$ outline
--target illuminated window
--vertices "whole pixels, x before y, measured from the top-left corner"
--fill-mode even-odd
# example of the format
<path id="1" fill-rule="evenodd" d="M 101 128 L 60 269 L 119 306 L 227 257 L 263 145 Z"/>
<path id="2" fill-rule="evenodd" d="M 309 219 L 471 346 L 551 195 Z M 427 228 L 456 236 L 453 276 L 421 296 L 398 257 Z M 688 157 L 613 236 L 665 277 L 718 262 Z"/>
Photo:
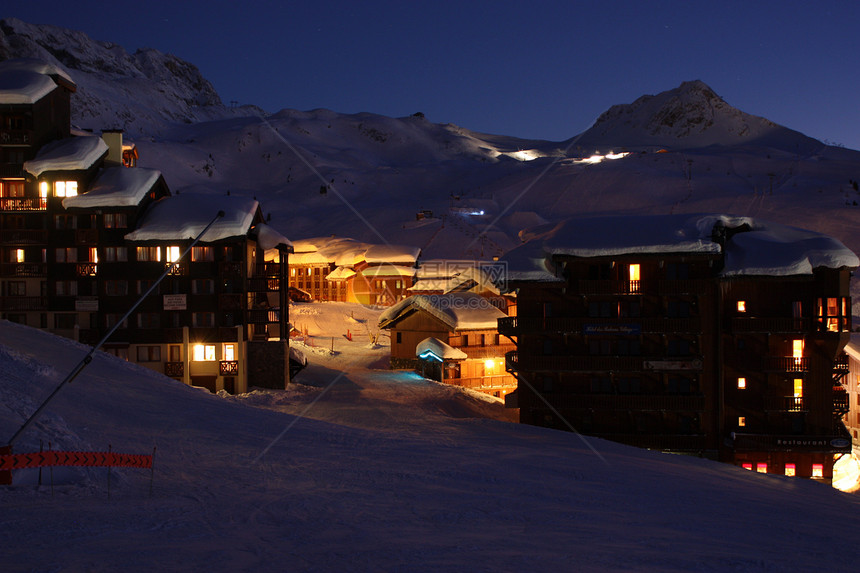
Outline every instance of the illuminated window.
<path id="1" fill-rule="evenodd" d="M 747 470 L 752 471 L 753 467 L 752 463 L 744 463 L 743 462 L 742 467 Z"/>
<path id="2" fill-rule="evenodd" d="M 494 360 L 492 359 L 486 359 L 485 362 L 485 370 L 491 372 L 492 372 L 494 365 Z"/>
<path id="3" fill-rule="evenodd" d="M 169 246 L 165 248 L 165 257 L 167 262 L 174 262 L 180 259 L 180 251 L 178 246 Z"/>
<path id="4" fill-rule="evenodd" d="M 43 181 L 39 183 L 39 191 L 40 197 L 45 198 L 48 196 L 48 189 L 49 187 L 47 182 Z"/>
<path id="5" fill-rule="evenodd" d="M 738 416 L 738 425 L 739 427 L 743 427 L 746 426 L 746 419 L 744 416 L 740 416 L 739 418 Z"/>
<path id="6" fill-rule="evenodd" d="M 629 292 L 640 292 L 640 264 L 630 264 L 628 268 L 629 268 Z"/>
<path id="7" fill-rule="evenodd" d="M 793 463 L 786 463 L 785 466 L 784 473 L 786 476 L 790 476 L 792 477 L 796 475 L 796 465 Z"/>
<path id="8" fill-rule="evenodd" d="M 739 377 L 737 380 L 737 388 L 740 389 L 746 389 L 747 385 L 746 384 L 746 379 L 743 377 Z"/>
<path id="9" fill-rule="evenodd" d="M 193 361 L 215 361 L 215 345 L 208 345 L 198 344 L 193 347 Z"/>
<path id="10" fill-rule="evenodd" d="M 215 260 L 213 247 L 209 246 L 193 246 L 192 249 L 192 261 L 210 261 L 210 262 Z"/>
<path id="11" fill-rule="evenodd" d="M 98 255 L 97 248 L 95 247 L 90 247 L 87 252 L 88 256 L 88 262 L 98 263 Z"/>
<path id="12" fill-rule="evenodd" d="M 795 365 L 800 365 L 802 362 L 804 343 L 803 339 L 796 339 L 792 341 L 792 356 L 794 360 Z"/>
<path id="13" fill-rule="evenodd" d="M 794 398 L 798 398 L 803 396 L 803 379 L 799 378 L 795 378 L 793 382 L 794 392 Z"/>
<path id="14" fill-rule="evenodd" d="M 54 185 L 56 197 L 72 197 L 78 195 L 78 185 L 77 181 L 57 181 Z"/>
<path id="15" fill-rule="evenodd" d="M 812 464 L 812 477 L 815 478 L 822 478 L 823 476 L 823 464 Z"/>
<path id="16" fill-rule="evenodd" d="M 768 466 L 767 463 L 757 463 L 756 466 L 756 471 L 759 473 L 767 473 Z"/>
<path id="17" fill-rule="evenodd" d="M 23 249 L 15 249 L 14 254 L 14 262 L 21 263 L 25 262 L 25 254 Z"/>
<path id="18" fill-rule="evenodd" d="M 127 228 L 127 215 L 124 213 L 106 213 L 104 216 L 104 228 L 108 229 L 121 228 Z"/>
<path id="19" fill-rule="evenodd" d="M 235 344 L 225 344 L 224 346 L 223 359 L 227 361 L 231 361 L 235 360 Z"/>
<path id="20" fill-rule="evenodd" d="M 738 301 L 737 302 L 737 311 L 741 313 L 747 312 L 746 311 L 746 305 L 745 301 L 741 300 L 740 300 Z"/>
<path id="21" fill-rule="evenodd" d="M 154 246 L 138 246 L 136 249 L 137 257 L 137 261 L 144 262 L 156 262 L 161 260 L 161 252 L 160 247 Z"/>

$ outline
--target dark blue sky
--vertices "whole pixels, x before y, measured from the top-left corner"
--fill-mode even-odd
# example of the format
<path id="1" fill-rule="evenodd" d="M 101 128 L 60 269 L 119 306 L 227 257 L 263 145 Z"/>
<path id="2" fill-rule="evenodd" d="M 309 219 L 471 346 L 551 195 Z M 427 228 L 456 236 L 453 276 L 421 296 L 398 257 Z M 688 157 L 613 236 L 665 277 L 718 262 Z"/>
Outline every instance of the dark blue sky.
<path id="1" fill-rule="evenodd" d="M 732 106 L 824 140 L 860 150 L 860 73 L 860 2 L 772 0 L 577 2 L 573 1 L 351 2 L 179 1 L 121 2 L 6 0 L 1 13 L 37 24 L 52 24 L 83 31 L 92 38 L 121 44 L 130 52 L 145 46 L 174 54 L 198 66 L 226 102 L 254 103 L 267 110 L 327 108 L 344 113 L 367 111 L 396 117 L 423 111 L 431 121 L 457 124 L 476 131 L 561 141 L 583 131 L 609 106 L 677 87 L 684 80 L 702 79 Z"/>

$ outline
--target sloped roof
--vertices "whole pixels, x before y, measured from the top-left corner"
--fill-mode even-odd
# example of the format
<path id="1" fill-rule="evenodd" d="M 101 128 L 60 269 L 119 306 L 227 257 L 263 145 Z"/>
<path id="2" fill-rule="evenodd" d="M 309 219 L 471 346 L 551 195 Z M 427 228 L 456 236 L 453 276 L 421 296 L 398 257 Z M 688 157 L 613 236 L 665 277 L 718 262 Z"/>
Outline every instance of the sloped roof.
<path id="1" fill-rule="evenodd" d="M 292 260 L 297 264 L 332 263 L 338 266 L 344 266 L 351 267 L 363 261 L 371 264 L 378 263 L 393 263 L 410 266 L 414 265 L 420 254 L 420 249 L 416 247 L 400 245 L 380 245 L 361 242 L 351 238 L 331 236 L 296 240 L 294 244 L 295 255 Z"/>
<path id="2" fill-rule="evenodd" d="M 387 309 L 380 315 L 378 325 L 382 328 L 389 328 L 401 319 L 418 310 L 423 310 L 438 319 L 453 331 L 466 330 L 493 329 L 497 328 L 499 318 L 507 316 L 483 297 L 474 293 L 451 293 L 440 295 L 413 295 L 395 304 Z"/>
<path id="3" fill-rule="evenodd" d="M 13 59 L 0 62 L 0 104 L 14 105 L 19 104 L 32 104 L 38 101 L 51 92 L 58 86 L 58 82 L 62 82 L 64 86 L 74 91 L 75 85 L 71 78 L 62 70 L 56 66 L 40 60 L 32 59 Z"/>
<path id="4" fill-rule="evenodd" d="M 128 168 L 120 166 L 106 168 L 101 171 L 87 192 L 73 197 L 68 197 L 63 200 L 63 207 L 68 208 L 129 207 L 137 206 L 145 196 L 153 187 L 161 176 L 161 172 L 155 169 L 143 168 Z"/>
<path id="5" fill-rule="evenodd" d="M 24 163 L 22 168 L 36 178 L 48 171 L 63 171 L 86 170 L 93 166 L 96 162 L 107 154 L 109 148 L 99 136 L 83 136 L 66 138 L 54 141 L 41 148 L 34 159 Z"/>
<path id="6" fill-rule="evenodd" d="M 420 342 L 416 347 L 416 356 L 419 357 L 429 352 L 443 360 L 463 360 L 468 358 L 467 354 L 461 350 L 457 349 L 434 337 L 428 337 Z"/>
<path id="7" fill-rule="evenodd" d="M 238 196 L 184 193 L 180 195 L 162 198 L 150 206 L 137 230 L 125 235 L 126 239 L 132 241 L 165 240 L 183 240 L 196 238 L 215 217 L 220 210 L 226 215 L 214 223 L 201 240 L 208 242 L 239 236 L 246 236 L 249 232 L 259 209 L 259 204 L 256 200 Z"/>

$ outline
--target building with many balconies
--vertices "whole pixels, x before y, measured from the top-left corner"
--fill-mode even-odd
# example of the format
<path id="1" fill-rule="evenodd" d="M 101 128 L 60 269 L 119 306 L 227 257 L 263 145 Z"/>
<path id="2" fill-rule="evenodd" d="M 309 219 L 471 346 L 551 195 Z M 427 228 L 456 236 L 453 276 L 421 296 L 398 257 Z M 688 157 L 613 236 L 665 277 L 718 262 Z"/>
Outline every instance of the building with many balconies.
<path id="1" fill-rule="evenodd" d="M 540 230 L 537 238 L 509 254 L 504 261 L 509 267 L 505 289 L 518 295 L 518 316 L 500 319 L 498 331 L 517 342 L 517 350 L 507 354 L 507 367 L 519 380 L 509 405 L 519 407 L 521 422 L 576 431 L 641 447 L 706 456 L 760 471 L 830 480 L 834 456 L 851 450 L 851 441 L 841 421 L 847 406 L 842 380 L 848 368 L 842 352 L 850 333 L 849 274 L 860 262 L 841 242 L 820 234 L 747 218 L 711 215 L 678 215 L 646 217 L 611 217 L 577 220 Z"/>

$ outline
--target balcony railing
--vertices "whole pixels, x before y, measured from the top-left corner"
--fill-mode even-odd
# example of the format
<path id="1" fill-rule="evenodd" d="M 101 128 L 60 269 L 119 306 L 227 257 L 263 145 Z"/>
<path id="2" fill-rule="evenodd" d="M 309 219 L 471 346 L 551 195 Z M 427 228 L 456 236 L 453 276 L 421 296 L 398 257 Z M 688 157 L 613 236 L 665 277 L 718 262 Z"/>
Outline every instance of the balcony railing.
<path id="1" fill-rule="evenodd" d="M 47 297 L 10 296 L 0 297 L 0 310 L 5 311 L 30 311 L 47 310 Z"/>
<path id="2" fill-rule="evenodd" d="M 97 263 L 89 262 L 84 263 L 76 263 L 76 272 L 77 276 L 82 277 L 92 277 L 97 276 Z"/>
<path id="3" fill-rule="evenodd" d="M 804 412 L 808 411 L 808 407 L 803 397 L 787 396 L 765 396 L 764 407 L 766 411 L 795 412 Z"/>
<path id="4" fill-rule="evenodd" d="M 183 276 L 188 275 L 188 264 L 185 262 L 180 262 L 175 264 L 171 264 L 169 273 L 167 274 L 174 276 Z"/>
<path id="5" fill-rule="evenodd" d="M 705 397 L 700 395 L 680 395 L 626 394 L 615 395 L 603 394 L 574 394 L 552 393 L 545 396 L 556 409 L 571 409 L 613 411 L 619 410 L 646 411 L 701 412 L 705 410 Z M 524 406 L 524 400 L 529 399 L 524 395 L 520 395 L 520 404 Z M 541 406 L 536 402 L 534 405 Z"/>
<path id="6" fill-rule="evenodd" d="M 239 373 L 239 362 L 235 360 L 230 360 L 226 361 L 219 361 L 219 374 L 223 376 L 237 376 Z"/>
<path id="7" fill-rule="evenodd" d="M 456 348 L 466 353 L 469 359 L 480 359 L 500 357 L 511 351 L 516 350 L 516 345 L 510 344 L 499 344 L 501 345 L 478 346 L 461 346 Z"/>
<path id="8" fill-rule="evenodd" d="M 48 239 L 48 234 L 47 230 L 39 229 L 5 229 L 0 232 L 0 243 L 7 245 L 21 245 L 46 244 Z"/>
<path id="9" fill-rule="evenodd" d="M 833 387 L 833 412 L 835 416 L 840 417 L 849 412 L 850 406 L 850 398 L 848 392 L 842 387 Z"/>
<path id="10" fill-rule="evenodd" d="M 47 198 L 43 197 L 2 197 L 0 200 L 0 211 L 43 211 L 47 209 Z"/>
<path id="11" fill-rule="evenodd" d="M 621 294 L 638 294 L 643 291 L 643 287 L 648 287 L 646 282 L 644 286 L 641 281 L 637 280 L 633 281 L 629 280 L 590 280 L 581 279 L 573 281 L 572 288 L 577 294 L 595 295 L 600 294 L 614 295 Z"/>
<path id="12" fill-rule="evenodd" d="M 800 333 L 809 331 L 810 327 L 810 323 L 809 319 L 802 318 L 780 317 L 770 318 L 748 317 L 731 318 L 731 326 L 732 332 L 738 333 L 742 332 L 751 333 Z"/>
<path id="13" fill-rule="evenodd" d="M 7 277 L 13 276 L 16 277 L 45 277 L 47 272 L 47 265 L 44 263 L 35 263 L 25 262 L 23 263 L 0 263 L 0 276 Z"/>
<path id="14" fill-rule="evenodd" d="M 277 323 L 280 319 L 280 311 L 276 309 L 267 310 L 257 309 L 257 310 L 248 310 L 248 323 L 255 324 L 260 324 Z"/>
<path id="15" fill-rule="evenodd" d="M 24 177 L 23 164 L 16 164 L 0 164 L 0 177 L 7 178 L 19 178 L 19 179 Z"/>
<path id="16" fill-rule="evenodd" d="M 553 332 L 589 334 L 588 329 L 598 331 L 602 329 L 608 334 L 617 334 L 662 333 L 670 332 L 675 333 L 696 333 L 702 331 L 701 322 L 698 317 L 678 318 L 656 317 L 603 318 L 591 317 L 505 317 L 498 320 L 499 334 L 511 336 L 516 336 L 522 333 Z"/>
<path id="17" fill-rule="evenodd" d="M 517 383 L 516 379 L 509 375 L 492 375 L 494 376 L 473 377 L 444 379 L 445 383 L 467 388 L 496 388 L 515 387 Z"/>
<path id="18" fill-rule="evenodd" d="M 7 145 L 30 145 L 34 140 L 34 130 L 16 129 L 0 129 L 0 144 Z"/>
<path id="19" fill-rule="evenodd" d="M 809 359 L 806 357 L 794 357 L 768 356 L 764 358 L 763 370 L 767 372 L 804 372 L 808 371 L 809 365 Z"/>
<path id="20" fill-rule="evenodd" d="M 184 362 L 164 362 L 164 374 L 169 377 L 176 378 L 180 378 L 184 376 Z"/>
<path id="21" fill-rule="evenodd" d="M 94 245 L 98 244 L 99 233 L 97 229 L 77 229 L 75 232 L 75 241 L 77 245 Z"/>
<path id="22" fill-rule="evenodd" d="M 703 367 L 702 356 L 656 357 L 626 356 L 561 356 L 525 355 L 516 351 L 506 353 L 506 368 L 509 372 L 514 371 L 539 371 L 550 372 L 554 371 L 579 372 L 604 372 L 609 371 L 632 372 L 655 371 L 700 371 Z"/>

